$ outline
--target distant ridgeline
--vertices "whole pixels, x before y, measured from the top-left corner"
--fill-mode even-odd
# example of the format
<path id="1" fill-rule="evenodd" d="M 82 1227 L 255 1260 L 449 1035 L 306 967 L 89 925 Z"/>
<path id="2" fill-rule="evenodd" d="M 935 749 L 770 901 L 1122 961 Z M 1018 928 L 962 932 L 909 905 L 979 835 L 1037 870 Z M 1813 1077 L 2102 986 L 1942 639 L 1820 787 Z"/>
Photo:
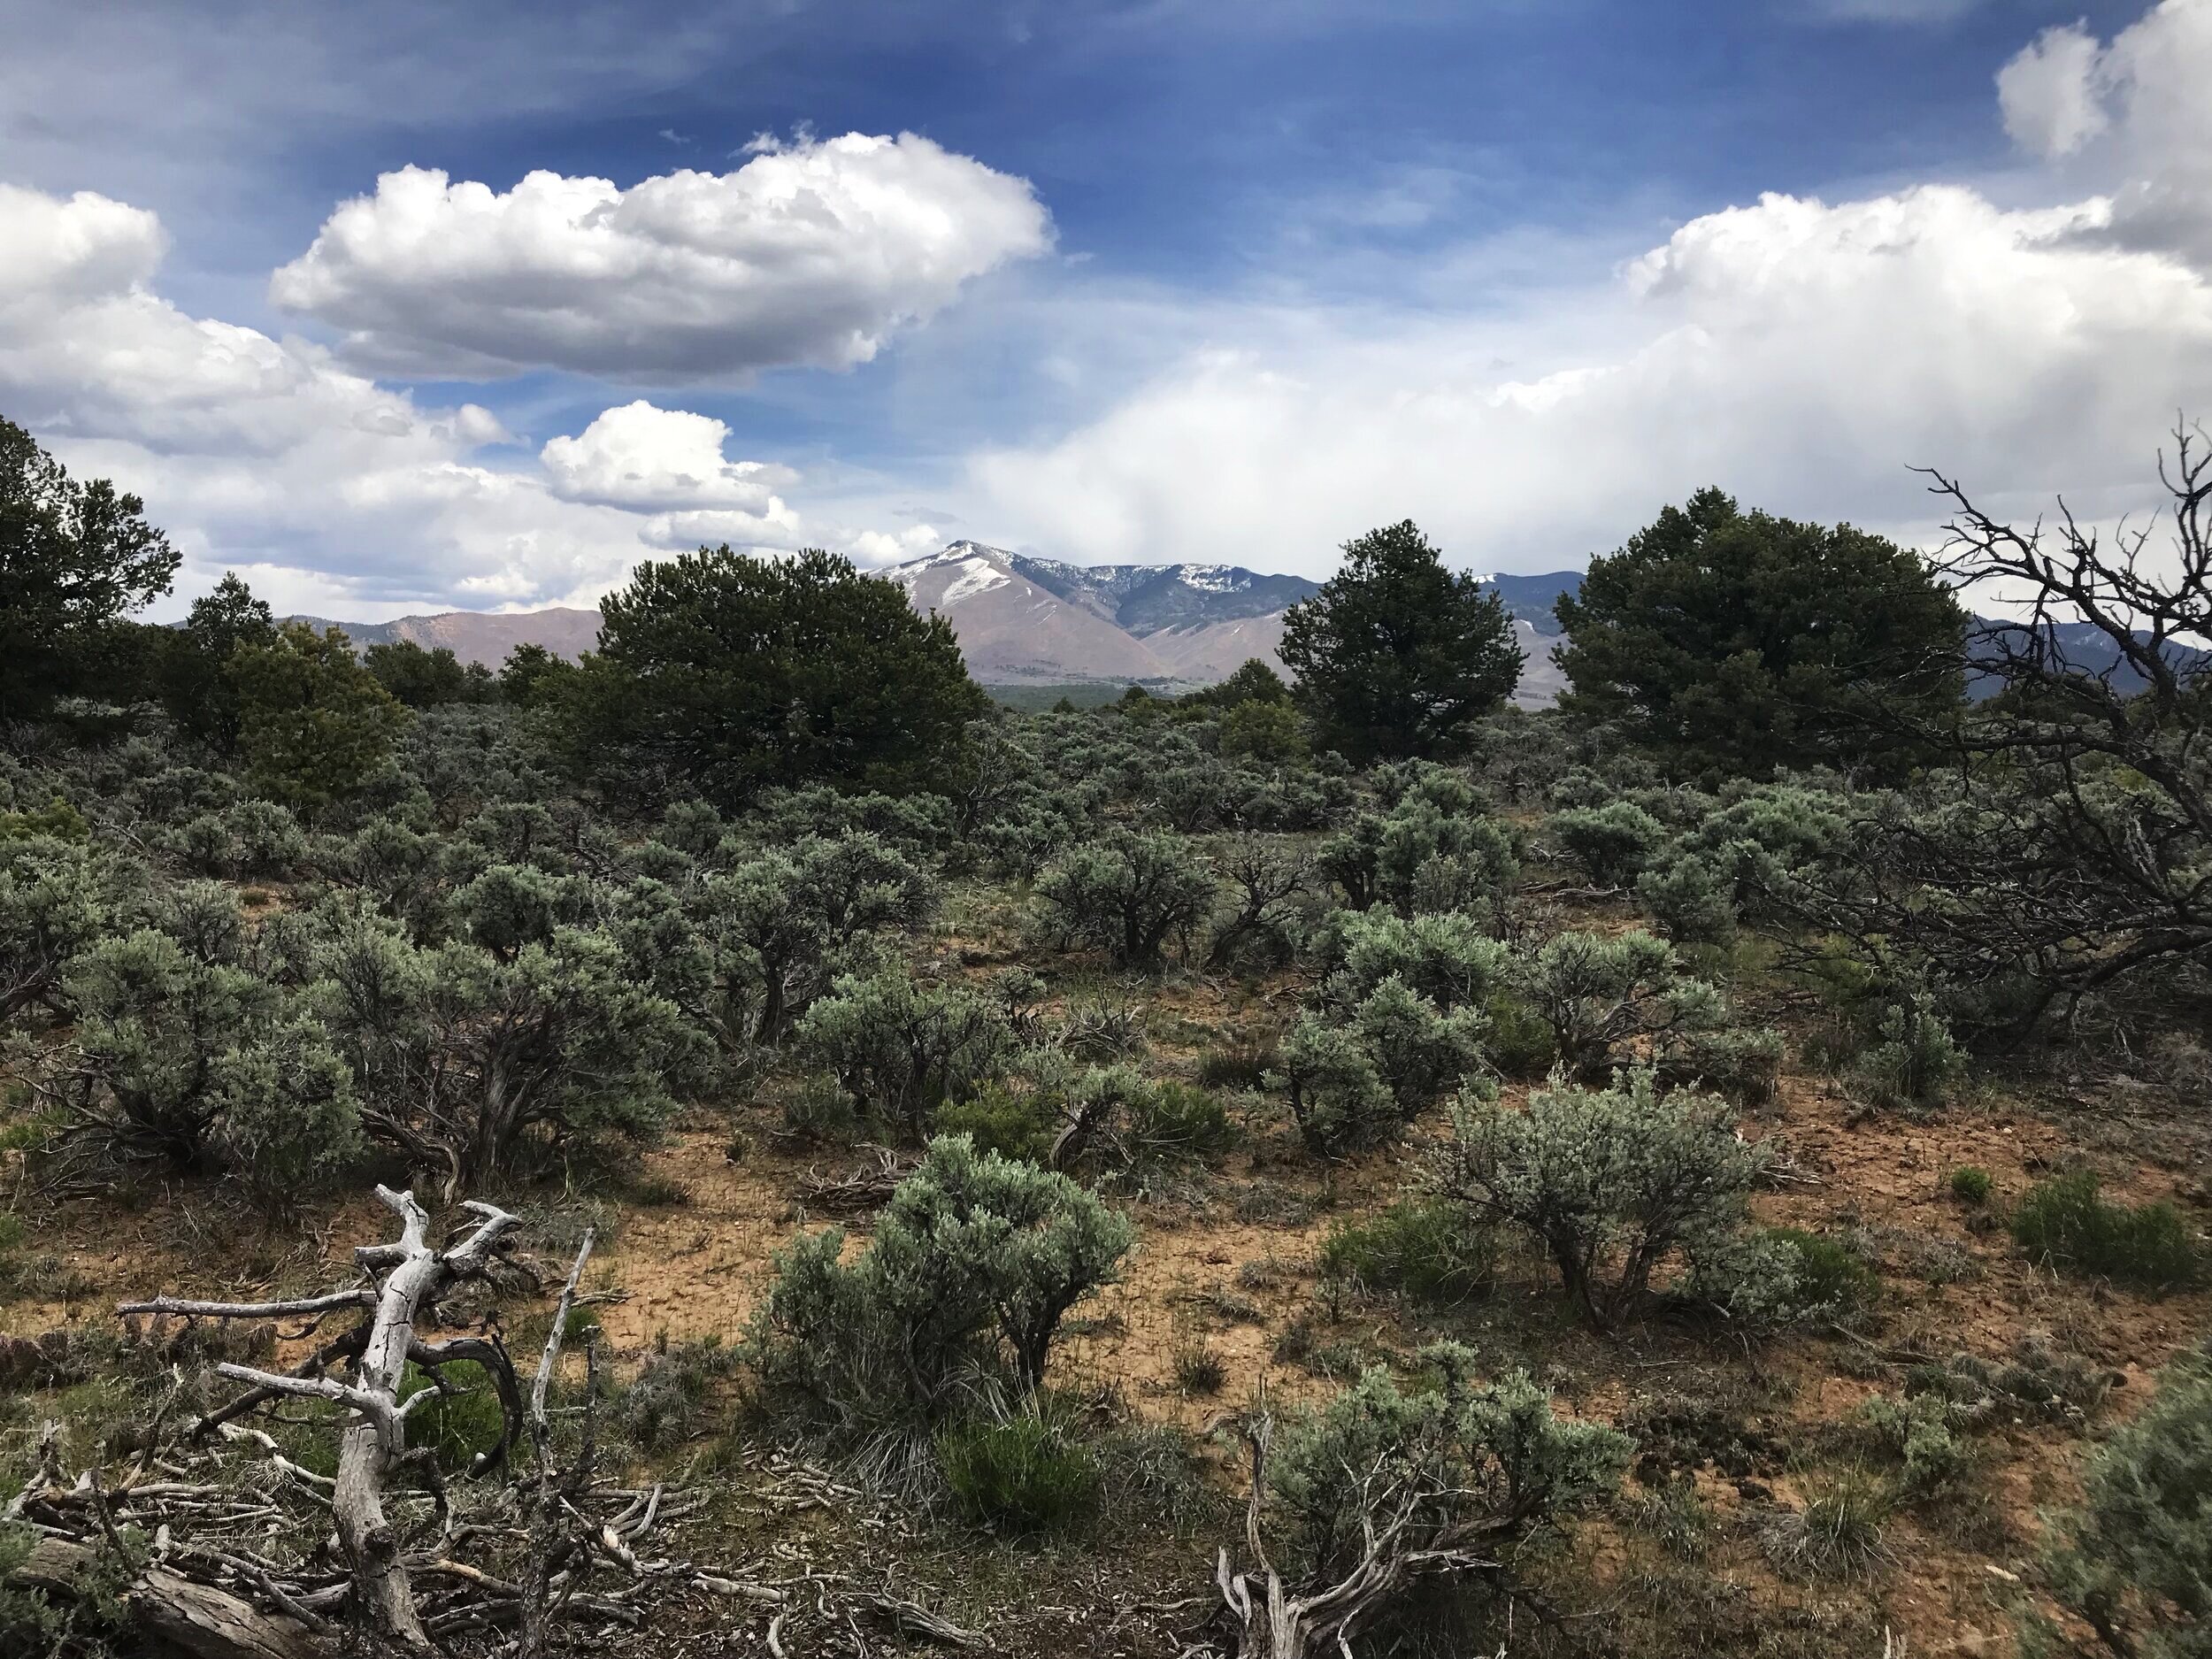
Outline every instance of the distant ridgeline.
<path id="1" fill-rule="evenodd" d="M 1165 694 L 1217 682 L 1255 657 L 1278 667 L 1284 612 L 1318 591 L 1319 584 L 1302 576 L 1258 572 L 1239 566 L 1191 564 L 1076 566 L 964 541 L 885 571 L 918 609 L 936 611 L 953 624 L 973 677 L 1027 707 L 1040 690 L 1069 691 L 1079 703 L 1100 700 L 1081 691 L 1139 684 Z M 357 648 L 403 640 L 496 669 L 518 644 L 535 643 L 572 660 L 595 645 L 600 617 L 595 610 L 557 608 L 514 614 L 451 611 L 369 624 L 304 616 L 287 619 L 342 630 Z M 1549 706 L 1563 683 L 1549 654 L 1561 632 L 1552 608 L 1560 595 L 1579 588 L 1578 572 L 1490 579 L 1521 628 L 1527 664 L 1517 701 L 1528 707 Z"/>
<path id="2" fill-rule="evenodd" d="M 2071 670 L 2090 677 L 2108 678 L 2115 689 L 2127 695 L 2140 691 L 2147 682 L 2133 664 L 2124 661 L 2118 643 L 2094 625 L 2083 623 L 2053 625 L 2047 632 L 2058 657 Z M 2202 675 L 2212 664 L 2212 653 L 2169 641 L 2162 654 L 2165 661 L 2181 676 Z M 2029 630 L 2025 625 L 2008 625 L 1981 618 L 1993 647 L 2002 644 L 2017 649 L 2028 644 Z M 1967 693 L 1975 702 L 1994 695 L 2002 684 L 1993 676 L 1978 672 L 1970 676 Z M 2134 635 L 2139 642 L 2147 642 L 2148 634 L 2139 631 Z"/>

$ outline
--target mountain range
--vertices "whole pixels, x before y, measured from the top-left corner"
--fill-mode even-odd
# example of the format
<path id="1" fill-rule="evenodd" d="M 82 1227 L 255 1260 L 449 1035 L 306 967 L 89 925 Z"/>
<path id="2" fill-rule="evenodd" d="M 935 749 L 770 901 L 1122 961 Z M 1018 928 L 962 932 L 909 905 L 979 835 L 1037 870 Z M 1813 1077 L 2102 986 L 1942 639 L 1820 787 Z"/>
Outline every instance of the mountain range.
<path id="1" fill-rule="evenodd" d="M 902 588 L 917 609 L 943 615 L 957 634 L 972 675 L 985 685 L 1010 687 L 1083 683 L 1142 684 L 1169 691 L 1214 683 L 1255 657 L 1279 669 L 1285 612 L 1318 591 L 1319 584 L 1302 577 L 1207 564 L 1073 565 L 963 540 L 880 572 Z M 338 626 L 358 646 L 405 640 L 496 668 L 518 643 L 536 642 L 570 659 L 594 647 L 600 618 L 595 610 L 550 609 L 517 613 L 445 612 L 371 624 L 298 618 L 316 626 Z M 1560 595 L 1579 587 L 1578 572 L 1491 578 L 1515 621 L 1526 663 L 1516 702 L 1532 709 L 1549 706 L 1564 683 L 1550 655 L 1560 631 L 1551 608 Z"/>

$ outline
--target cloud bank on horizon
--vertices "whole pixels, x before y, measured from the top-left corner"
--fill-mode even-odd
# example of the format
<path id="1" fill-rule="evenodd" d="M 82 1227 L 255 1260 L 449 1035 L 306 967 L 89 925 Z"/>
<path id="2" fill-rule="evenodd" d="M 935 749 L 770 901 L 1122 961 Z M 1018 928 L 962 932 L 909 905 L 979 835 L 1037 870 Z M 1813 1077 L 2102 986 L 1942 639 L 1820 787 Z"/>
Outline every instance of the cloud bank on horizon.
<path id="1" fill-rule="evenodd" d="M 913 132 L 757 142 L 719 173 L 682 168 L 630 184 L 539 166 L 506 189 L 423 165 L 388 169 L 347 201 L 225 321 L 170 297 L 173 226 L 147 207 L 85 189 L 0 181 L 0 405 L 70 462 L 138 491 L 188 556 L 181 597 L 236 567 L 282 608 L 358 615 L 591 602 L 654 553 L 712 541 L 770 550 L 826 544 L 874 565 L 929 550 L 957 531 L 1079 562 L 1210 560 L 1320 575 L 1346 536 L 1409 515 L 1469 565 L 1553 569 L 1615 545 L 1663 503 L 1709 480 L 1778 511 L 1928 535 L 1927 504 L 1908 464 L 1939 463 L 2003 509 L 2032 512 L 2060 488 L 2091 518 L 2142 501 L 2152 448 L 2177 411 L 2212 397 L 2212 0 L 2165 0 L 2107 34 L 2066 23 L 2019 41 L 1985 99 L 2015 150 L 2003 169 L 1940 168 L 1829 196 L 1776 191 L 1689 217 L 1626 259 L 1497 281 L 1499 227 L 1420 255 L 1424 280 L 1333 291 L 1127 278 L 1087 250 L 1066 255 L 1047 185 Z M 737 430 L 740 411 L 828 376 L 918 407 L 904 443 L 854 461 L 831 418 L 781 446 Z M 1049 387 L 1035 408 L 994 403 L 1003 430 L 933 431 L 931 398 L 952 403 L 959 374 Z M 1817 10 L 1928 27 L 1967 5 L 1855 0 Z"/>

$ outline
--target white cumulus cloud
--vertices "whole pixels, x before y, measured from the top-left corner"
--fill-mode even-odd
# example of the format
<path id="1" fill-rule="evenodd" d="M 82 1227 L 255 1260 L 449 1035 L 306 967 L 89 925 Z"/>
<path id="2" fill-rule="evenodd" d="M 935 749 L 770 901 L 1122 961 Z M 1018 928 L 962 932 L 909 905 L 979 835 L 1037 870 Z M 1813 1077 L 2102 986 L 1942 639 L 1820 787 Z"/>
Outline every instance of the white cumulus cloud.
<path id="1" fill-rule="evenodd" d="M 2024 149 L 2047 159 L 2070 155 L 2105 131 L 2109 122 L 2102 100 L 2100 44 L 2082 24 L 2050 28 L 2002 66 L 1997 79 L 2001 109 L 2008 134 Z"/>
<path id="2" fill-rule="evenodd" d="M 410 610 L 591 602 L 653 552 L 706 541 L 773 549 L 799 544 L 802 519 L 777 492 L 798 481 L 787 468 L 724 457 L 727 427 L 709 417 L 639 402 L 606 410 L 575 435 L 552 438 L 531 467 L 496 418 L 478 405 L 434 409 L 341 366 L 320 347 L 183 312 L 153 289 L 166 239 L 156 216 L 95 194 L 60 197 L 0 184 L 0 405 L 79 470 L 136 491 L 188 557 L 180 600 L 236 567 L 280 607 L 369 618 Z M 804 528 L 830 546 L 853 546 L 857 534 L 831 519 Z"/>
<path id="3" fill-rule="evenodd" d="M 2102 44 L 2082 24 L 2047 32 L 2011 60 L 2000 73 L 1999 86 L 2008 131 L 2024 148 L 2048 158 L 2078 154 L 2113 188 L 2112 237 L 2125 243 L 2173 252 L 2212 270 L 2212 0 L 2165 0 Z"/>
<path id="4" fill-rule="evenodd" d="M 1388 327 L 1314 328 L 1202 352 L 1055 442 L 975 457 L 971 477 L 989 506 L 967 510 L 1010 538 L 1079 559 L 1213 560 L 1325 572 L 1340 542 L 1375 525 L 1412 516 L 1461 562 L 1505 570 L 1558 568 L 1616 546 L 1663 504 L 1712 482 L 1775 511 L 1923 534 L 1931 511 L 1909 464 L 1939 464 L 2030 510 L 2054 488 L 2124 493 L 2145 479 L 2149 453 L 2179 403 L 2212 404 L 2212 285 L 2176 258 L 2101 242 L 2112 209 L 2101 197 L 2048 210 L 2008 211 L 1962 186 L 1932 186 L 1837 204 L 1781 195 L 1695 219 L 1593 290 L 1547 295 L 1516 318 L 1405 316 Z M 1563 333 L 1609 344 L 1578 358 L 1555 355 Z"/>
<path id="5" fill-rule="evenodd" d="M 416 166 L 381 175 L 375 194 L 339 206 L 305 253 L 273 273 L 270 293 L 277 304 L 343 330 L 348 358 L 373 368 L 426 375 L 480 377 L 548 367 L 655 384 L 740 380 L 761 369 L 795 365 L 842 369 L 870 360 L 898 329 L 941 310 L 971 279 L 1051 246 L 1050 219 L 1028 183 L 912 134 L 770 142 L 730 173 L 681 170 L 621 189 L 611 180 L 534 171 L 506 193 Z"/>
<path id="6" fill-rule="evenodd" d="M 714 508 L 760 511 L 780 504 L 773 491 L 796 480 L 789 469 L 765 463 L 726 460 L 723 452 L 730 429 L 718 419 L 684 411 L 664 410 L 643 399 L 603 411 L 576 437 L 554 437 L 540 453 L 555 493 L 565 499 L 656 511 Z"/>

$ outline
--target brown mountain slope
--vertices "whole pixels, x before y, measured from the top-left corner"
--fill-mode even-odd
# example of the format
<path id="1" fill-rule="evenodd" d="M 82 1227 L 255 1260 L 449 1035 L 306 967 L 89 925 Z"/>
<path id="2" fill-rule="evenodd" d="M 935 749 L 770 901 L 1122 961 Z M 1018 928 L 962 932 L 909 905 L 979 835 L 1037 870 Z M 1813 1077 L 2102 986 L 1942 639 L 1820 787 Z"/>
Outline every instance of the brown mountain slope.
<path id="1" fill-rule="evenodd" d="M 534 642 L 572 661 L 595 645 L 601 621 L 597 610 L 551 608 L 537 611 L 509 613 L 448 612 L 403 618 L 378 624 L 346 622 L 304 617 L 292 618 L 319 627 L 335 626 L 346 634 L 358 649 L 377 643 L 411 641 L 428 649 L 449 648 L 464 662 L 474 662 L 497 669 L 518 645 Z"/>

